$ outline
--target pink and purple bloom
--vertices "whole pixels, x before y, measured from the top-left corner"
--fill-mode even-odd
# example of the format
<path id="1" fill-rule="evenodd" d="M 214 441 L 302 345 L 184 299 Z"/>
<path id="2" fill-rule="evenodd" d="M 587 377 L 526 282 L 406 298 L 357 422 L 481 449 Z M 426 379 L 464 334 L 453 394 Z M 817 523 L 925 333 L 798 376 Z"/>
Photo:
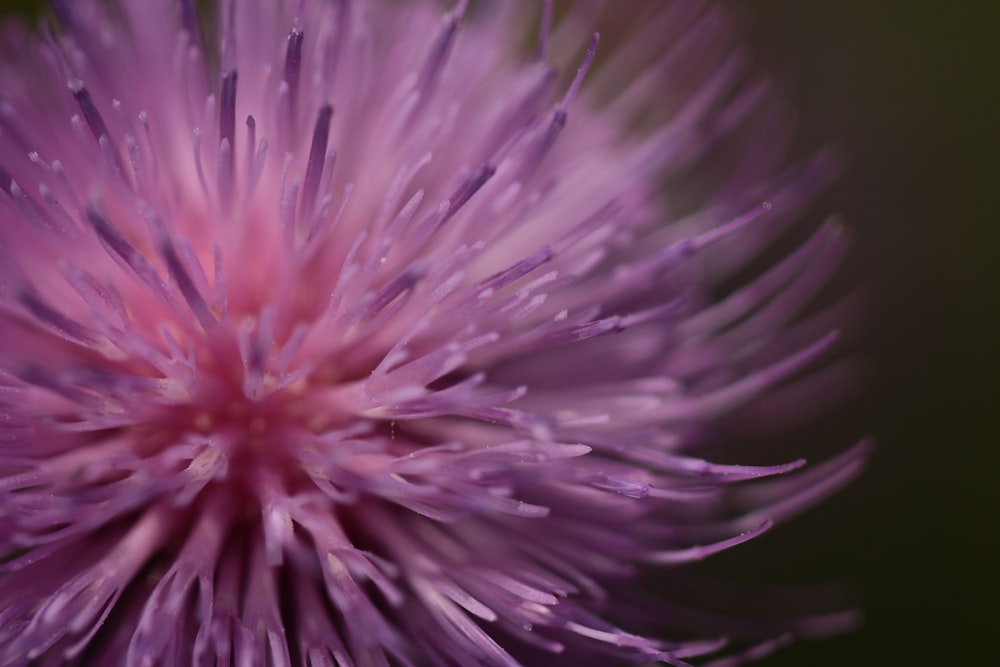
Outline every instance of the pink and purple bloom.
<path id="1" fill-rule="evenodd" d="M 747 267 L 796 223 L 826 169 L 818 163 L 782 172 L 785 129 L 768 114 L 768 87 L 747 70 L 724 13 L 697 1 L 632 6 L 645 20 L 599 59 L 596 30 L 615 13 L 586 0 L 557 13 L 550 3 L 359 0 L 245 0 L 198 5 L 192 0 L 53 1 L 55 19 L 36 31 L 8 22 L 0 37 L 0 659 L 3 665 L 377 665 L 505 666 L 707 661 L 729 666 L 765 654 L 794 635 L 835 629 L 849 614 L 757 626 L 631 604 L 627 582 L 649 566 L 677 567 L 743 543 L 843 486 L 862 466 L 863 443 L 822 464 L 730 465 L 701 458 L 719 443 L 712 424 L 801 376 L 835 344 L 828 318 L 802 316 L 846 249 L 845 236 L 835 223 L 821 224 L 809 239 L 765 271 Z M 753 123 L 761 124 L 707 187 L 675 185 Z"/>

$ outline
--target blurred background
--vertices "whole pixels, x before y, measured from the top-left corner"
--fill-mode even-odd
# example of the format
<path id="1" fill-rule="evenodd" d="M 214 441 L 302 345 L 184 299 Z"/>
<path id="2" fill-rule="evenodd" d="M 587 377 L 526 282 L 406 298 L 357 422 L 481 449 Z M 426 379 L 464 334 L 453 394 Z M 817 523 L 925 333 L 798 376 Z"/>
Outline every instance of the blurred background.
<path id="1" fill-rule="evenodd" d="M 759 663 L 762 667 L 857 665 L 982 665 L 997 646 L 990 634 L 998 620 L 996 582 L 1000 444 L 993 418 L 1000 414 L 997 311 L 1000 288 L 1000 136 L 1000 76 L 1000 4 L 994 0 L 754 0 L 735 4 L 750 18 L 751 39 L 765 67 L 783 77 L 800 113 L 803 145 L 838 144 L 849 158 L 849 169 L 825 201 L 848 221 L 857 235 L 855 256 L 847 266 L 848 282 L 870 286 L 872 311 L 858 350 L 870 372 L 866 390 L 834 417 L 848 422 L 832 430 L 875 434 L 879 440 L 867 474 L 833 500 L 712 564 L 712 571 L 792 583 L 832 581 L 848 583 L 867 618 L 861 630 L 825 641 L 799 643 Z M 0 0 L 0 12 L 31 11 L 39 2 Z"/>
<path id="2" fill-rule="evenodd" d="M 866 393 L 847 409 L 879 439 L 867 474 L 837 497 L 748 547 L 758 566 L 805 580 L 820 574 L 853 583 L 866 614 L 866 624 L 856 633 L 825 641 L 798 644 L 760 663 L 766 667 L 856 665 L 983 665 L 996 650 L 997 594 L 1000 439 L 993 419 L 998 408 L 1000 259 L 1000 218 L 998 208 L 1000 96 L 998 89 L 1000 2 L 968 0 L 945 3 L 920 0 L 755 0 L 740 4 L 751 19 L 755 48 L 785 76 L 799 110 L 806 142 L 838 142 L 849 155 L 849 170 L 829 198 L 857 233 L 856 258 L 847 269 L 876 291 L 861 352 L 871 371 Z"/>

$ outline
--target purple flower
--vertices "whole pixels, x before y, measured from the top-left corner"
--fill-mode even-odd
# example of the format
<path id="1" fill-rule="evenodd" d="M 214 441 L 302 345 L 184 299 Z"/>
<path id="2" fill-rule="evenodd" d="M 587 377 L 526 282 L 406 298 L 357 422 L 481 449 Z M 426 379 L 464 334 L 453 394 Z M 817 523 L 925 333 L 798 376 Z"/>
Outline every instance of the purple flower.
<path id="1" fill-rule="evenodd" d="M 634 606 L 620 583 L 647 566 L 684 564 L 745 542 L 842 486 L 861 466 L 864 444 L 820 465 L 724 466 L 700 458 L 719 441 L 718 420 L 751 403 L 767 408 L 771 390 L 794 380 L 834 344 L 828 318 L 802 316 L 845 249 L 844 234 L 830 222 L 770 269 L 747 268 L 795 222 L 827 170 L 820 163 L 781 173 L 785 134 L 762 81 L 749 77 L 725 16 L 690 1 L 647 7 L 641 27 L 596 59 L 600 22 L 614 17 L 583 1 L 556 18 L 549 3 L 460 3 L 445 14 L 432 0 L 228 1 L 200 15 L 193 0 L 53 1 L 58 19 L 37 34 L 9 23 L 0 37 L 0 663 L 7 665 L 582 665 L 618 659 L 685 665 L 688 658 L 714 653 L 725 666 L 763 655 L 792 635 L 834 629 L 850 615 L 794 619 L 779 627 Z M 693 174 L 745 134 L 707 188 Z M 542 17 L 534 54 L 522 49 Z M 806 411 L 814 400 L 805 392 L 791 409 Z M 684 640 L 648 639 L 646 629 Z"/>

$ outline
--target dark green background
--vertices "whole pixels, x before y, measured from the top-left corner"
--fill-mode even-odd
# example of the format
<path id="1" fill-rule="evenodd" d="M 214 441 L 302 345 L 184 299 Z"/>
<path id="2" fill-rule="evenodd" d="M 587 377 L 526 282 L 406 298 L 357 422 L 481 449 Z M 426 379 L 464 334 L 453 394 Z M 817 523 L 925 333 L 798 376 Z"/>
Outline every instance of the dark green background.
<path id="1" fill-rule="evenodd" d="M 858 256 L 851 268 L 877 291 L 862 351 L 874 375 L 857 407 L 880 441 L 867 475 L 834 501 L 768 536 L 754 554 L 764 559 L 798 556 L 794 568 L 826 573 L 857 583 L 867 615 L 866 625 L 854 634 L 823 642 L 797 645 L 763 663 L 769 667 L 855 665 L 985 665 L 998 648 L 992 633 L 999 620 L 996 580 L 1000 450 L 996 427 L 1000 336 L 997 331 L 1000 246 L 998 143 L 1000 64 L 1000 3 L 995 1 L 861 0 L 754 0 L 742 3 L 752 18 L 757 49 L 784 66 L 808 135 L 839 141 L 850 155 L 850 169 L 832 198 L 858 234 Z"/>
<path id="2" fill-rule="evenodd" d="M 796 645 L 760 663 L 763 667 L 855 665 L 963 665 L 976 663 L 997 651 L 991 633 L 999 619 L 995 584 L 998 492 L 997 382 L 1000 377 L 997 326 L 1000 251 L 998 105 L 1000 3 L 992 0 L 750 0 L 738 3 L 751 19 L 751 36 L 762 59 L 787 79 L 791 95 L 801 112 L 804 142 L 819 145 L 836 140 L 850 156 L 850 170 L 828 199 L 856 230 L 858 245 L 848 279 L 871 286 L 873 307 L 859 351 L 872 373 L 866 392 L 847 408 L 848 418 L 878 436 L 879 443 L 866 476 L 831 502 L 743 548 L 737 560 L 721 564 L 791 581 L 829 578 L 853 582 L 868 618 L 862 630 L 836 639 Z M 0 0 L 1 10 L 38 4 Z"/>

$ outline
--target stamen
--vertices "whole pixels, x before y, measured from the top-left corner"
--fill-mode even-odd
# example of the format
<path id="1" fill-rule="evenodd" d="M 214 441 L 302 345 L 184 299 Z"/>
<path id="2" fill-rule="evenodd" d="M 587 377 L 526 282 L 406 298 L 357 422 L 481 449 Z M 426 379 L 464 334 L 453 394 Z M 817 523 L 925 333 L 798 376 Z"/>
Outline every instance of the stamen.
<path id="1" fill-rule="evenodd" d="M 102 117 L 97 109 L 89 92 L 85 87 L 79 86 L 73 90 L 73 95 L 76 100 L 87 123 L 95 139 L 99 141 L 103 137 L 110 137 L 107 127 Z"/>
<path id="2" fill-rule="evenodd" d="M 154 180 L 158 172 L 158 158 L 153 139 L 152 130 L 149 122 L 148 113 L 145 111 L 139 111 L 138 118 L 143 127 L 143 131 L 146 145 L 149 155 L 149 159 L 151 167 L 150 174 L 150 180 Z M 55 162 L 53 166 L 55 169 Z"/>
<path id="3" fill-rule="evenodd" d="M 529 176 L 539 165 L 543 156 L 547 153 L 566 124 L 568 119 L 567 109 L 578 92 L 584 78 L 592 65 L 600 39 L 599 33 L 594 33 L 589 44 L 584 58 L 572 82 L 561 101 L 556 105 L 549 123 L 545 128 L 531 150 L 526 153 L 523 168 L 526 172 L 525 177 Z"/>
<path id="4" fill-rule="evenodd" d="M 418 89 L 423 97 L 435 86 L 452 47 L 460 23 L 468 6 L 468 0 L 459 0 L 457 5 L 447 18 L 447 22 L 438 37 L 428 57 L 418 85 Z"/>
<path id="5" fill-rule="evenodd" d="M 536 58 L 539 62 L 547 59 L 549 37 L 551 28 L 553 13 L 553 0 L 544 0 L 542 15 L 539 31 L 538 42 L 536 49 Z"/>
<path id="6" fill-rule="evenodd" d="M 326 104 L 320 110 L 315 125 L 306 173 L 303 181 L 300 211 L 300 219 L 309 220 L 317 195 L 324 166 L 331 122 L 334 111 L 332 105 Z"/>
<path id="7" fill-rule="evenodd" d="M 254 160 L 257 148 L 256 141 L 256 122 L 253 115 L 248 115 L 246 119 L 247 137 L 246 141 L 247 147 L 247 180 L 249 181 L 253 172 Z"/>
<path id="8" fill-rule="evenodd" d="M 98 110 L 88 90 L 80 84 L 73 84 L 71 88 L 87 124 L 90 130 L 102 151 L 113 166 L 117 169 L 120 176 L 124 179 L 126 172 L 118 151 L 114 143 L 104 120 Z"/>
<path id="9" fill-rule="evenodd" d="M 164 240 L 160 245 L 160 249 L 167 266 L 167 270 L 173 277 L 181 293 L 204 330 L 210 330 L 217 322 L 207 303 L 184 266 L 172 243 L 168 240 Z"/>
<path id="10" fill-rule="evenodd" d="M 13 182 L 13 180 L 9 173 L 0 165 L 0 189 L 4 190 L 10 196 L 12 192 L 11 189 Z"/>
<path id="11" fill-rule="evenodd" d="M 29 290 L 21 290 L 17 296 L 17 301 L 37 320 L 51 330 L 54 330 L 60 334 L 77 342 L 90 344 L 96 342 L 96 338 L 87 328 L 46 303 Z"/>
<path id="12" fill-rule="evenodd" d="M 200 33 L 196 7 L 195 6 L 195 0 L 179 0 L 181 16 L 181 23 L 182 27 L 189 35 L 193 43 L 197 45 L 200 44 Z"/>
<path id="13" fill-rule="evenodd" d="M 438 231 L 446 223 L 475 195 L 496 172 L 496 167 L 487 162 L 478 166 L 470 175 L 455 191 L 450 198 L 442 201 L 434 212 L 424 219 L 419 228 L 415 229 L 415 235 L 410 242 L 415 247 L 420 247 Z"/>
<path id="14" fill-rule="evenodd" d="M 201 158 L 201 146 L 202 130 L 199 126 L 193 129 L 193 154 L 197 176 L 198 176 L 199 182 L 206 197 L 210 197 L 210 194 L 205 176 Z"/>
<path id="15" fill-rule="evenodd" d="M 664 550 L 650 554 L 647 558 L 649 562 L 663 565 L 695 562 L 753 539 L 770 529 L 773 525 L 773 521 L 767 521 L 739 535 L 715 543 L 676 550 Z"/>
<path id="16" fill-rule="evenodd" d="M 378 292 L 368 299 L 359 304 L 356 312 L 360 319 L 365 320 L 371 319 L 401 298 L 405 301 L 407 297 L 426 274 L 427 268 L 421 264 L 413 264 L 401 273 Z"/>
<path id="17" fill-rule="evenodd" d="M 299 83 L 304 33 L 296 26 L 291 31 L 288 36 L 284 69 L 284 82 L 287 83 L 289 90 L 289 99 L 291 110 L 294 110 Z"/>
<path id="18" fill-rule="evenodd" d="M 105 249 L 126 268 L 145 280 L 149 284 L 161 287 L 162 285 L 153 267 L 146 259 L 112 224 L 93 208 L 87 210 L 87 218 Z"/>
<path id="19" fill-rule="evenodd" d="M 256 154 L 253 156 L 250 168 L 250 173 L 245 190 L 245 196 L 248 201 L 251 198 L 263 174 L 267 156 L 269 144 L 266 138 L 262 138 L 259 143 Z"/>
<path id="20" fill-rule="evenodd" d="M 235 114 L 238 72 L 232 69 L 223 75 L 220 93 L 219 118 L 219 134 L 220 142 L 228 141 L 230 149 L 227 159 L 229 163 L 226 168 L 231 176 L 232 172 L 232 163 L 235 153 Z"/>
<path id="21" fill-rule="evenodd" d="M 72 8 L 72 4 L 67 0 L 49 0 L 58 18 L 60 24 L 69 29 L 69 32 L 75 35 L 80 35 L 81 32 Z"/>
<path id="22" fill-rule="evenodd" d="M 580 88 L 583 80 L 590 68 L 593 62 L 600 39 L 599 33 L 594 33 L 588 46 L 584 59 L 579 68 L 571 84 L 559 106 L 563 110 L 567 109 Z"/>
<path id="23" fill-rule="evenodd" d="M 497 169 L 488 162 L 480 165 L 456 191 L 450 199 L 450 204 L 448 212 L 448 218 L 454 215 L 472 196 L 476 194 L 495 173 Z"/>
<path id="24" fill-rule="evenodd" d="M 233 172 L 233 149 L 228 139 L 223 139 L 220 143 L 217 161 L 217 177 L 220 203 L 224 209 L 228 212 L 232 197 L 234 173 Z"/>

